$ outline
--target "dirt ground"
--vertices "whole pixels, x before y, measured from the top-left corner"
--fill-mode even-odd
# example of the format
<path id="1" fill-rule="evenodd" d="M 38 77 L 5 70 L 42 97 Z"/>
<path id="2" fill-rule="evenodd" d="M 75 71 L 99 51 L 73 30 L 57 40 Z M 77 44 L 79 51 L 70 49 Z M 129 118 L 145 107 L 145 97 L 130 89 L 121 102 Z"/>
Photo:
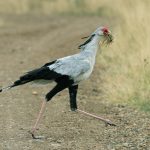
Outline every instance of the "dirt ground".
<path id="1" fill-rule="evenodd" d="M 69 111 L 68 91 L 66 90 L 54 97 L 53 99 L 48 105 L 39 129 L 36 134 L 46 137 L 40 140 L 33 140 L 28 132 L 31 128 L 34 122 L 42 101 L 45 95 L 54 85 L 53 83 L 45 86 L 25 85 L 0 94 L 0 150 L 150 150 L 150 115 L 140 111 L 127 105 L 111 104 L 106 100 L 102 98 L 101 87 L 101 64 L 97 63 L 90 79 L 82 83 L 79 88 L 78 97 L 78 104 L 80 109 L 103 116 L 111 120 L 117 124 L 117 127 L 108 126 L 106 127 L 104 123 L 90 117 L 83 116 L 82 114 Z M 98 17 L 90 17 L 52 16 L 21 16 L 1 15 L 0 20 L 0 85 L 4 86 L 19 78 L 18 77 L 25 72 L 57 58 L 76 53 L 79 51 L 76 47 L 82 42 L 81 37 L 89 34 L 98 26 L 105 23 L 110 24 L 107 20 L 102 20 Z M 37 95 L 32 94 L 36 91 Z M 114 26 L 112 22 L 110 26 Z"/>

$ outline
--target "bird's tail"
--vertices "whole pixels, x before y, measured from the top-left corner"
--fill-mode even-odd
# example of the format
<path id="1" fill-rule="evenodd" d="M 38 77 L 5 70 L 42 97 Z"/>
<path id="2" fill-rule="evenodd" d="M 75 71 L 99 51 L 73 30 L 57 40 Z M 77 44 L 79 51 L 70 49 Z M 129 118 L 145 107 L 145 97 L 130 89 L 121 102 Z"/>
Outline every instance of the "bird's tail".
<path id="1" fill-rule="evenodd" d="M 0 92 L 2 92 L 11 88 L 12 88 L 12 85 L 6 87 L 4 87 L 0 89 Z"/>
<path id="2" fill-rule="evenodd" d="M 43 66 L 43 67 L 36 69 L 33 70 L 28 72 L 20 77 L 19 80 L 16 81 L 11 85 L 0 89 L 0 92 L 10 89 L 17 86 L 22 85 L 35 80 L 44 79 L 44 76 L 46 76 L 48 71 L 49 71 L 49 68 Z M 52 77 L 55 76 L 55 75 L 52 71 Z M 57 76 L 60 74 L 56 74 Z"/>
<path id="3" fill-rule="evenodd" d="M 1 88 L 0 91 L 1 92 L 8 90 L 12 88 L 20 85 L 25 84 L 31 81 L 32 80 L 21 80 L 21 77 L 20 79 L 16 81 L 11 85 Z"/>

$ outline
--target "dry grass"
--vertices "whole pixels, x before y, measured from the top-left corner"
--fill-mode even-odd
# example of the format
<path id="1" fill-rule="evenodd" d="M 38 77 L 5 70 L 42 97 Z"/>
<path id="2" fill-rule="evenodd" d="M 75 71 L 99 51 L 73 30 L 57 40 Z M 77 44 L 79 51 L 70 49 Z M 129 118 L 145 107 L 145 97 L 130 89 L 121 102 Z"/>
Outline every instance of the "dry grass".
<path id="1" fill-rule="evenodd" d="M 137 0 L 129 1 L 131 0 L 123 1 L 116 0 L 114 11 L 119 16 L 121 16 L 121 21 L 118 21 L 118 25 L 114 29 L 115 37 L 116 39 L 112 46 L 111 46 L 109 51 L 104 51 L 104 57 L 100 59 L 101 63 L 108 68 L 107 72 L 103 72 L 103 80 L 105 80 L 104 87 L 104 92 L 106 97 L 111 100 L 116 101 L 130 102 L 139 106 L 144 110 L 150 110 L 150 92 L 149 94 L 150 86 L 150 77 L 149 79 L 150 71 L 150 66 L 149 62 L 150 58 L 150 49 L 149 51 L 150 45 L 150 30 L 149 26 L 150 22 L 150 16 L 149 12 L 150 6 L 150 1 L 146 0 L 141 1 Z M 111 4 L 110 6 L 112 8 Z"/>
<path id="2" fill-rule="evenodd" d="M 87 14 L 90 10 L 90 13 L 93 12 L 98 9 L 101 5 L 101 0 L 99 2 L 97 0 L 91 0 L 93 1 L 87 0 L 41 0 L 6 0 L 0 2 L 0 12 L 9 13 L 14 13 L 18 14 L 34 12 L 35 13 L 53 14 L 60 13 L 82 13 L 86 12 Z M 97 6 L 97 1 L 98 3 L 98 5 Z"/>
<path id="3" fill-rule="evenodd" d="M 150 52 L 149 47 L 150 49 L 150 26 L 149 28 L 150 20 L 150 1 L 148 0 L 104 0 L 106 1 L 98 0 L 74 0 L 70 1 L 66 0 L 42 0 L 44 1 L 36 0 L 6 0 L 0 2 L 0 12 L 6 13 L 32 13 L 30 12 L 39 13 L 54 14 L 58 13 L 81 14 L 85 14 L 100 15 L 101 17 L 110 18 L 115 17 L 117 22 L 115 24 L 117 25 L 113 28 L 113 32 L 115 35 L 115 41 L 110 47 L 103 51 L 103 55 L 99 56 L 99 61 L 106 70 L 102 73 L 102 77 L 104 82 L 103 89 L 105 97 L 111 101 L 124 102 L 129 102 L 135 104 L 139 106 L 145 110 L 150 110 L 150 96 L 149 92 L 150 88 L 150 80 L 149 76 L 150 72 L 150 63 L 149 65 Z M 2 19 L 0 23 L 3 24 Z"/>

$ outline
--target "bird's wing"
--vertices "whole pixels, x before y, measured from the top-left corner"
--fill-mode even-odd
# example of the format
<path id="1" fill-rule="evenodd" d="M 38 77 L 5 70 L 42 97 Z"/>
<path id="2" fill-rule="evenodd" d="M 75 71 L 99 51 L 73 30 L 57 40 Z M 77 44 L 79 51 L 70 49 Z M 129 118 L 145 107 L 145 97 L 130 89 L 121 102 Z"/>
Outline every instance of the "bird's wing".
<path id="1" fill-rule="evenodd" d="M 33 70 L 29 71 L 22 76 L 20 78 L 21 81 L 31 81 L 43 79 L 46 80 L 52 80 L 61 76 L 61 74 L 59 74 L 52 70 L 50 70 L 48 66 L 53 64 L 57 61 L 54 61 L 47 63 L 41 67 Z"/>
<path id="2" fill-rule="evenodd" d="M 87 72 L 90 68 L 90 63 L 82 57 L 79 57 L 79 55 L 73 55 L 71 56 L 65 57 L 57 60 L 55 63 L 48 66 L 50 70 L 51 70 L 57 73 L 62 75 L 66 75 L 73 79 Z"/>

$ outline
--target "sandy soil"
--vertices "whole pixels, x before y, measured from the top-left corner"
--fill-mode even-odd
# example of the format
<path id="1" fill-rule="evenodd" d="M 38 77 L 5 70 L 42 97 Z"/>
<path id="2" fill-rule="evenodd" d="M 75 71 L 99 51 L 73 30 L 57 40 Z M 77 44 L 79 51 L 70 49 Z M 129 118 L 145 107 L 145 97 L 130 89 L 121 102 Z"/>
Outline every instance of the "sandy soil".
<path id="1" fill-rule="evenodd" d="M 7 92 L 0 93 L 0 150 L 81 150 L 150 150 L 150 117 L 147 113 L 141 112 L 130 106 L 117 104 L 112 105 L 109 102 L 102 98 L 101 87 L 101 64 L 97 63 L 94 71 L 90 79 L 82 83 L 79 88 L 78 97 L 78 104 L 80 108 L 89 112 L 103 116 L 114 121 L 117 125 L 117 127 L 105 126 L 105 124 L 97 120 L 90 117 L 86 117 L 81 114 L 69 111 L 68 91 L 66 90 L 56 96 L 48 105 L 37 134 L 46 137 L 40 140 L 33 140 L 28 132 L 31 128 L 34 122 L 45 94 L 55 85 L 53 84 L 38 87 L 33 85 L 27 85 L 15 88 Z M 7 85 L 18 78 L 22 74 L 25 72 L 57 58 L 72 54 L 78 52 L 77 46 L 82 42 L 81 37 L 89 34 L 100 24 L 110 24 L 107 20 L 102 20 L 98 17 L 87 17 L 55 16 L 51 17 L 45 16 L 8 16 L 2 15 L 1 20 L 3 23 L 0 27 L 0 85 L 3 86 Z M 32 94 L 35 90 L 38 94 L 36 95 Z M 111 24 L 113 27 L 112 21 Z"/>

